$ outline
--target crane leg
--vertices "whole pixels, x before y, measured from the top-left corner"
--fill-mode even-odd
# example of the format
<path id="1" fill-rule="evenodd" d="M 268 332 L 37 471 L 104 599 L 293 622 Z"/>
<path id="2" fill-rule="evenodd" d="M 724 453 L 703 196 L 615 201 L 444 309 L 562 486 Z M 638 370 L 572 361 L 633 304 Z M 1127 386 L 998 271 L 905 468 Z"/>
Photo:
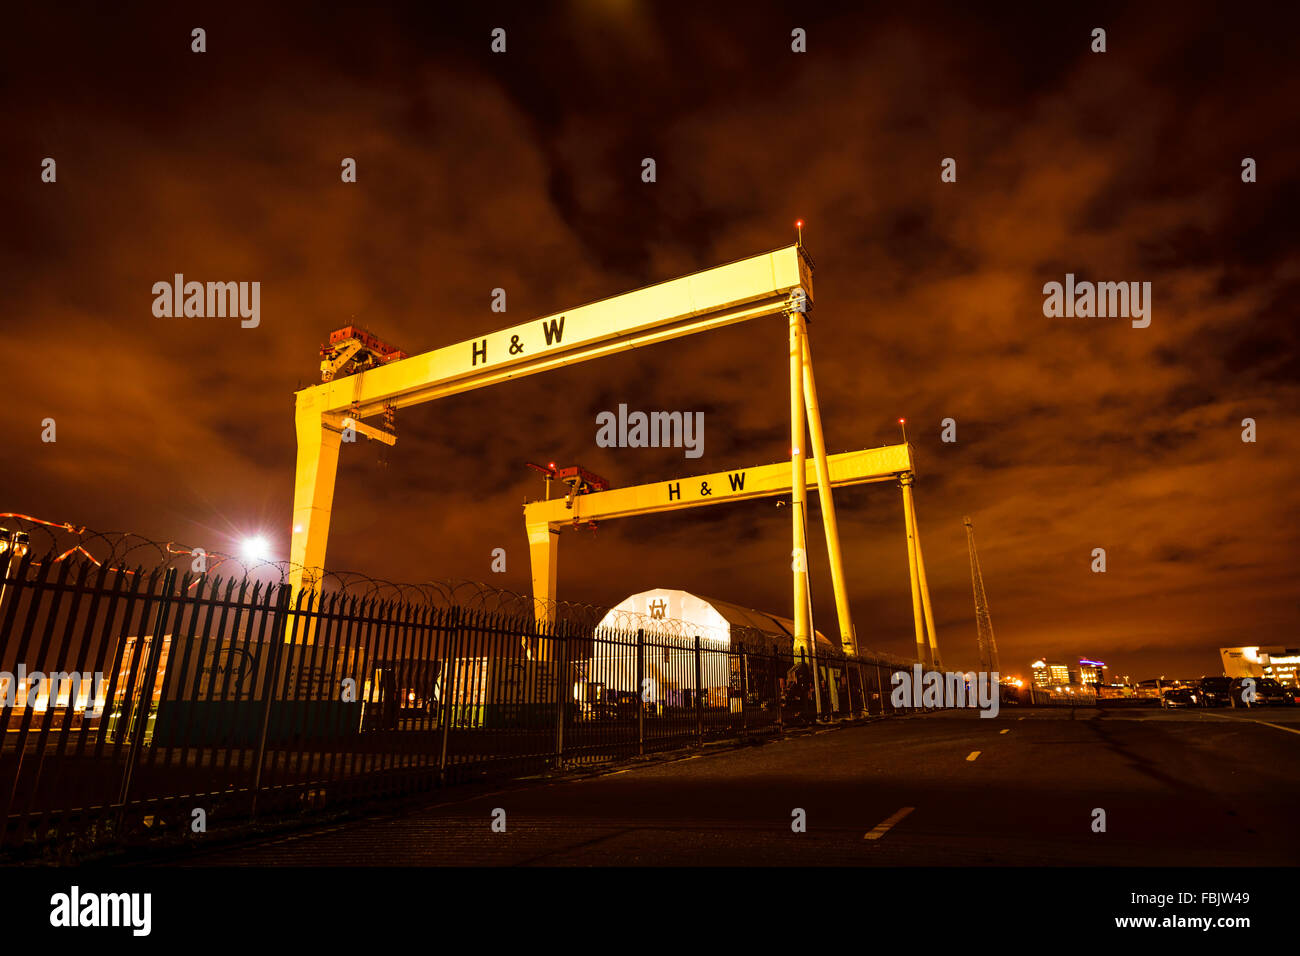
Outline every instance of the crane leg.
<path id="1" fill-rule="evenodd" d="M 297 453 L 290 560 L 289 582 L 294 599 L 302 589 L 316 589 L 324 566 L 341 441 L 340 432 L 325 425 L 314 408 L 299 409 L 296 421 Z"/>
<path id="2" fill-rule="evenodd" d="M 825 442 L 807 334 L 803 334 L 803 376 L 804 398 L 808 420 L 808 428 L 815 464 L 819 499 L 828 552 L 833 591 L 836 603 L 841 642 L 846 653 L 857 654 L 856 635 L 852 621 L 844 573 L 843 559 L 836 515 L 832 494 Z"/>
<path id="3" fill-rule="evenodd" d="M 526 654 L 531 660 L 548 662 L 560 660 L 559 637 L 550 630 L 556 625 L 556 602 L 558 565 L 559 531 L 550 529 L 547 524 L 528 526 L 529 547 L 534 603 L 534 617 L 538 625 L 538 635 L 526 640 Z"/>
<path id="4" fill-rule="evenodd" d="M 912 525 L 920 593 L 929 643 L 929 651 L 933 668 L 937 670 L 942 670 L 937 642 L 937 636 L 935 628 L 930 594 L 921 544 L 919 538 L 919 525 L 914 506 L 914 495 L 909 495 L 912 512 Z"/>
<path id="5" fill-rule="evenodd" d="M 794 653 L 797 660 L 801 652 L 811 658 L 812 642 L 808 608 L 809 597 L 808 588 L 806 529 L 807 478 L 805 460 L 803 378 L 803 337 L 806 333 L 803 313 L 792 309 L 789 314 L 790 408 L 792 483 L 792 545 Z"/>
<path id="6" fill-rule="evenodd" d="M 923 615 L 920 591 L 920 579 L 917 560 L 917 547 L 911 485 L 914 478 L 909 473 L 901 478 L 908 552 L 909 572 L 912 599 L 917 661 L 932 664 L 927 657 L 927 645 L 924 633 Z"/>
<path id="7" fill-rule="evenodd" d="M 544 523 L 527 528 L 529 546 L 533 592 L 536 618 L 540 623 L 554 623 L 557 585 L 559 533 Z"/>

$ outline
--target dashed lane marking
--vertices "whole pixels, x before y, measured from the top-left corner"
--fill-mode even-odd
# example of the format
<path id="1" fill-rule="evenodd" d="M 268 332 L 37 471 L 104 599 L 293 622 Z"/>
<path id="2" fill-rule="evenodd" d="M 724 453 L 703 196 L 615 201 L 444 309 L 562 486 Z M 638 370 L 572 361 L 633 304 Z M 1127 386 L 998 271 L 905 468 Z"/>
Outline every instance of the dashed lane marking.
<path id="1" fill-rule="evenodd" d="M 981 753 L 981 751 L 973 751 L 965 758 L 969 762 L 975 761 Z"/>
<path id="2" fill-rule="evenodd" d="M 905 817 L 916 809 L 913 807 L 904 807 L 877 825 L 870 831 L 864 835 L 864 840 L 878 840 L 887 832 Z"/>

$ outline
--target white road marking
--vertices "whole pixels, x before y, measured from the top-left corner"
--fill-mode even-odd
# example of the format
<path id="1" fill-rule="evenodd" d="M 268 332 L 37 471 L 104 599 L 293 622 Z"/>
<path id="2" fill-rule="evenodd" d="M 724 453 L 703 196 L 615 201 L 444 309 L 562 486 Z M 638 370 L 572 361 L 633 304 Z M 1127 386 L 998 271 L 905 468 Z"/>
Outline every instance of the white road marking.
<path id="1" fill-rule="evenodd" d="M 969 761 L 975 761 L 982 751 L 972 751 L 967 757 L 966 760 Z"/>
<path id="2" fill-rule="evenodd" d="M 1009 733 L 1009 729 L 1002 729 L 999 734 L 1005 734 Z"/>
<path id="3" fill-rule="evenodd" d="M 1259 724 L 1292 733 L 1300 734 L 1300 729 L 1285 726 L 1260 720 L 1256 720 L 1209 712 L 1207 710 L 1206 715 L 1248 723 Z"/>
<path id="4" fill-rule="evenodd" d="M 864 840 L 878 840 L 895 825 L 912 812 L 914 811 L 915 807 L 903 807 L 864 835 Z"/>

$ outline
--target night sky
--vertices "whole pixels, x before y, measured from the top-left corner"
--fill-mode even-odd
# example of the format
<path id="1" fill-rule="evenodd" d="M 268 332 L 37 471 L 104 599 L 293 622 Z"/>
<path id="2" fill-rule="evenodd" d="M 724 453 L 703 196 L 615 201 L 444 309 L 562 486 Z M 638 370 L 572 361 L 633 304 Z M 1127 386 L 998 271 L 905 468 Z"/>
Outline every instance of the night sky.
<path id="1" fill-rule="evenodd" d="M 945 663 L 975 667 L 978 657 L 963 515 L 972 515 L 1004 673 L 1025 673 L 1034 657 L 1099 657 L 1132 678 L 1218 674 L 1220 645 L 1296 643 L 1300 544 L 1296 215 L 1300 207 L 1296 16 L 1253 5 L 1070 5 L 1069 11 L 987 13 L 933 5 L 584 3 L 263 9 L 16 5 L 4 14 L 0 262 L 7 361 L 0 448 L 0 510 L 222 550 L 261 530 L 287 559 L 294 464 L 293 391 L 319 381 L 318 348 L 333 328 L 360 323 L 412 354 L 789 243 L 798 217 L 817 270 L 810 339 L 831 452 L 895 442 L 903 415 L 918 457 L 917 506 Z M 525 461 L 579 463 L 621 485 L 776 461 L 789 455 L 786 321 L 777 316 L 399 412 L 399 440 L 383 468 L 378 444 L 344 446 L 327 564 L 403 582 L 466 576 L 526 592 L 530 579 L 520 503 L 543 488 Z M 664 585 L 789 615 L 789 512 L 769 499 L 564 533 L 559 596 L 602 603 Z M 860 642 L 907 654 L 913 642 L 900 493 L 887 484 L 836 493 Z M 242 330 L 236 318 L 155 318 L 151 287 L 179 272 L 196 281 L 261 281 L 261 326 Z M 705 451 L 596 448 L 596 414 L 618 408 L 705 412 Z M 1043 285 L 1069 273 L 1086 280 L 1152 283 L 1152 322 L 1043 316 Z M 819 527 L 810 528 L 816 625 L 836 631 Z M 490 52 L 491 28 L 507 29 L 507 53 Z M 507 548 L 508 573 L 490 573 L 494 547 Z M 342 158 L 357 159 L 358 182 L 340 182 Z M 1107 30 L 1107 53 L 1090 52 L 1092 28 Z M 508 314 L 489 311 L 496 287 L 507 290 Z M 191 53 L 192 28 L 206 29 L 207 53 Z M 42 158 L 57 160 L 57 183 L 41 182 Z M 657 183 L 641 182 L 642 158 L 657 160 Z M 940 182 L 943 158 L 957 159 L 957 182 Z M 1242 183 L 1242 158 L 1257 161 L 1258 182 Z M 807 30 L 807 53 L 791 52 L 793 28 Z M 940 420 L 952 417 L 958 441 L 940 442 Z M 1257 420 L 1258 442 L 1241 441 L 1244 417 Z M 1107 549 L 1107 573 L 1090 570 L 1095 547 Z M 57 420 L 57 442 L 40 441 L 44 418 Z"/>

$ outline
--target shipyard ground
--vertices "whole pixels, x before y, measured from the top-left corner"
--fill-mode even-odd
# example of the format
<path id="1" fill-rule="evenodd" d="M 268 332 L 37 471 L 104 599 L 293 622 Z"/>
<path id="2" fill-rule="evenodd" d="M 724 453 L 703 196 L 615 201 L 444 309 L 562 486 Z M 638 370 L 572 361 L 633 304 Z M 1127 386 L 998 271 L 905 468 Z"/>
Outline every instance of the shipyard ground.
<path id="1" fill-rule="evenodd" d="M 1300 708 L 1190 711 L 1006 708 L 996 719 L 982 719 L 970 711 L 894 718 L 746 747 L 620 767 L 609 773 L 518 785 L 445 802 L 398 816 L 358 821 L 170 860 L 172 864 L 234 866 L 685 866 L 940 865 L 1293 866 L 1300 862 L 1300 820 L 1293 809 L 1300 790 Z M 797 809 L 803 811 L 807 832 L 792 831 Z M 1104 811 L 1105 832 L 1097 830 L 1098 810 Z"/>

